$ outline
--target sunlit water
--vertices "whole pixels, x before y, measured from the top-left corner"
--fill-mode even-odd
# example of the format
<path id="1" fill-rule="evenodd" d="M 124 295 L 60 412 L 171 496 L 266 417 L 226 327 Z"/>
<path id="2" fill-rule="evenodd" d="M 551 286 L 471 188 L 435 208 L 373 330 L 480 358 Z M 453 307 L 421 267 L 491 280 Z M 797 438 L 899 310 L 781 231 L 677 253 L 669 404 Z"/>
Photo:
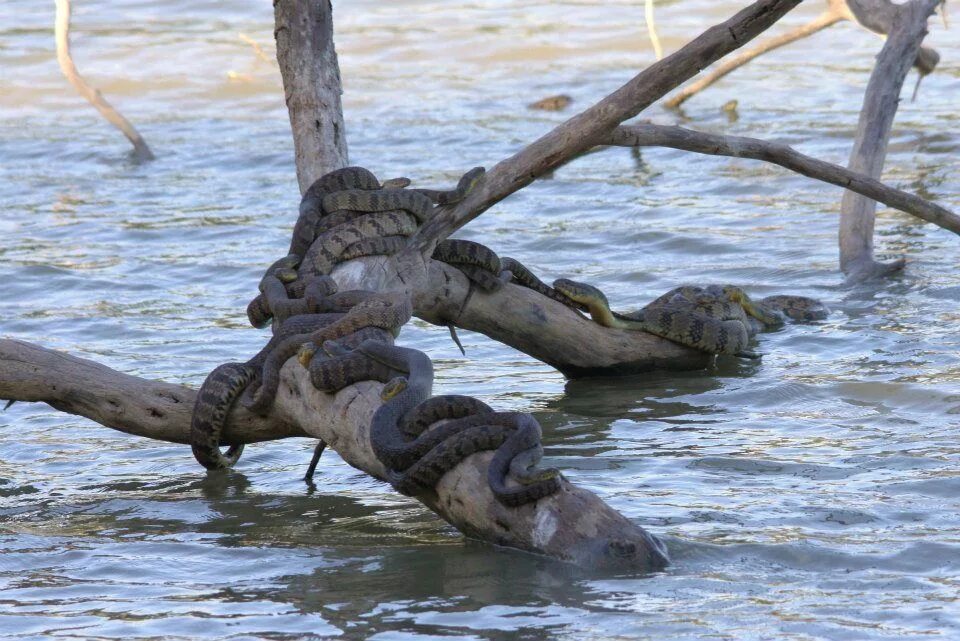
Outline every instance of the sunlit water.
<path id="1" fill-rule="evenodd" d="M 734 282 L 756 293 L 793 292 L 824 298 L 834 311 L 827 321 L 761 335 L 761 363 L 724 360 L 708 371 L 568 382 L 548 367 L 476 334 L 463 333 L 469 355 L 461 358 L 443 330 L 415 322 L 402 340 L 431 354 L 438 368 L 437 392 L 472 393 L 499 407 L 532 411 L 543 425 L 550 462 L 668 542 L 674 565 L 657 576 L 592 575 L 548 560 L 467 540 L 417 504 L 327 455 L 312 494 L 300 480 L 313 443 L 294 440 L 250 447 L 235 474 L 207 480 L 185 447 L 133 438 L 39 405 L 18 404 L 0 416 L 0 632 L 4 638 L 443 638 L 538 638 L 895 639 L 960 635 L 960 432 L 959 238 L 884 208 L 876 239 L 881 257 L 908 256 L 905 274 L 884 284 L 844 290 L 836 266 L 837 190 L 758 163 L 694 156 L 676 151 L 612 149 L 582 158 L 493 208 L 462 233 L 527 262 L 546 279 L 567 275 L 600 284 L 619 308 L 634 308 L 681 282 Z M 298 202 L 289 132 L 278 72 L 237 36 L 245 32 L 272 54 L 272 15 L 268 2 L 87 1 L 75 7 L 74 53 L 81 70 L 139 126 L 159 158 L 148 165 L 132 164 L 126 144 L 62 81 L 52 52 L 52 3 L 7 0 L 0 8 L 0 333 L 75 353 L 140 376 L 198 385 L 215 364 L 252 354 L 266 337 L 246 327 L 243 310 L 265 265 L 284 252 Z M 653 61 L 638 2 L 478 0 L 467 2 L 339 2 L 336 21 L 351 158 L 384 176 L 407 175 L 424 185 L 450 184 L 466 167 L 494 164 L 566 117 L 524 109 L 527 102 L 562 91 L 583 108 Z M 689 103 L 682 116 L 654 108 L 646 114 L 659 122 L 780 140 L 822 159 L 845 162 L 868 72 L 881 40 L 843 24 L 795 47 L 764 58 Z M 900 105 L 885 179 L 959 210 L 960 44 L 937 23 L 929 38 L 944 57 L 940 71 L 925 80 L 918 102 Z M 686 0 L 660 5 L 657 18 L 668 51 L 746 3 Z M 793 26 L 815 15 L 822 3 L 811 1 L 784 21 Z M 740 119 L 731 122 L 719 106 L 738 98 Z"/>

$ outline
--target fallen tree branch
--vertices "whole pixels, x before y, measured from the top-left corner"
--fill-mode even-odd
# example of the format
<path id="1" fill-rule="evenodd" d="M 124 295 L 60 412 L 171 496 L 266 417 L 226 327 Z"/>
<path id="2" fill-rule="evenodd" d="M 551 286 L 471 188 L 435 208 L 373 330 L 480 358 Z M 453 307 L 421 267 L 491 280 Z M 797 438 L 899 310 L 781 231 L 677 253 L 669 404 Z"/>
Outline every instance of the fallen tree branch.
<path id="1" fill-rule="evenodd" d="M 71 7 L 70 0 L 56 0 L 55 31 L 56 52 L 59 65 L 64 75 L 73 87 L 93 106 L 98 110 L 108 122 L 120 130 L 133 146 L 135 157 L 140 160 L 153 160 L 154 156 L 147 144 L 134 126 L 107 101 L 98 90 L 90 86 L 79 73 L 73 61 L 70 51 L 69 35 Z"/>
<path id="2" fill-rule="evenodd" d="M 17 340 L 0 338 L 0 399 L 46 403 L 57 410 L 86 417 L 103 425 L 126 433 L 177 443 L 189 443 L 190 419 L 197 391 L 184 386 L 148 380 L 119 372 L 98 363 Z M 298 425 L 272 416 L 262 418 L 239 407 L 234 410 L 225 437 L 227 442 L 255 442 L 307 435 Z"/>
<path id="3" fill-rule="evenodd" d="M 498 292 L 488 293 L 472 288 L 464 274 L 448 264 L 430 260 L 427 267 L 427 288 L 419 290 L 414 299 L 415 315 L 423 320 L 442 326 L 452 324 L 459 328 L 476 331 L 525 353 L 555 368 L 569 378 L 633 374 L 655 370 L 691 370 L 704 368 L 713 360 L 712 356 L 644 332 L 607 328 L 575 312 L 570 308 L 525 287 L 507 283 Z"/>
<path id="4" fill-rule="evenodd" d="M 888 186 L 870 176 L 804 155 L 786 145 L 745 137 L 708 134 L 674 126 L 641 124 L 618 127 L 604 140 L 604 144 L 619 146 L 657 146 L 673 148 L 702 154 L 754 159 L 775 164 L 805 176 L 842 187 L 873 201 L 878 201 L 960 235 L 960 216 L 941 206 L 914 195 Z"/>
<path id="5" fill-rule="evenodd" d="M 667 558 L 660 542 L 604 503 L 599 497 L 564 480 L 560 492 L 515 509 L 499 503 L 490 490 L 486 472 L 494 453 L 488 451 L 468 456 L 442 478 L 433 492 L 416 498 L 468 536 L 550 556 L 591 568 L 614 567 L 621 570 L 646 571 L 663 567 Z M 176 442 L 188 442 L 194 390 L 126 375 L 101 365 L 14 340 L 0 340 L 0 398 L 27 401 L 43 401 L 62 411 L 78 414 L 123 432 Z M 331 395 L 314 389 L 307 371 L 292 358 L 283 366 L 280 393 L 269 418 L 260 420 L 235 404 L 222 443 L 233 444 L 295 436 L 311 436 L 323 440 L 351 465 L 383 481 L 387 472 L 374 453 L 369 434 L 373 413 L 381 406 L 380 383 L 360 382 Z M 369 271 L 360 260 L 362 269 L 342 269 L 336 276 L 344 288 L 366 288 L 363 278 Z"/>
<path id="6" fill-rule="evenodd" d="M 881 176 L 891 129 L 906 76 L 927 31 L 927 20 L 942 0 L 913 0 L 903 5 L 897 5 L 887 40 L 879 55 L 866 90 L 858 124 L 856 137 L 848 166 L 851 170 L 876 178 Z M 848 191 L 842 197 L 839 238 L 840 264 L 849 284 L 900 270 L 905 263 L 903 258 L 885 264 L 874 260 L 873 247 L 876 201 Z M 873 1 L 849 0 L 853 7 L 857 2 L 881 6 L 886 3 Z"/>
<path id="7" fill-rule="evenodd" d="M 759 0 L 726 21 L 709 29 L 676 52 L 647 68 L 621 87 L 594 105 L 563 123 L 517 153 L 494 166 L 464 200 L 436 215 L 421 228 L 411 241 L 408 253 L 415 251 L 429 257 L 436 244 L 501 200 L 596 144 L 615 127 L 638 113 L 708 65 L 749 42 L 799 4 L 801 0 Z"/>

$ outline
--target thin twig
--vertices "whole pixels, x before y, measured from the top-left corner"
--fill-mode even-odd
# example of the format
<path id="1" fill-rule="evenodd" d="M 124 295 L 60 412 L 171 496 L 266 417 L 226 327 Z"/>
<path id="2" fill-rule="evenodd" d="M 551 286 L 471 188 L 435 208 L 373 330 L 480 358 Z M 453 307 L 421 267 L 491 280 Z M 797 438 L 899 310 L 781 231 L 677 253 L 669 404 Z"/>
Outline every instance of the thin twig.
<path id="1" fill-rule="evenodd" d="M 70 0 L 56 0 L 55 35 L 57 57 L 60 68 L 67 79 L 80 94 L 103 115 L 105 119 L 120 130 L 133 145 L 135 156 L 141 160 L 151 160 L 155 157 L 135 127 L 104 98 L 100 91 L 90 86 L 80 75 L 71 57 L 69 37 L 71 6 Z"/>
<path id="2" fill-rule="evenodd" d="M 649 37 L 655 53 L 655 56 L 658 61 L 663 58 L 663 49 L 656 28 L 654 12 L 654 0 L 646 0 L 645 7 L 645 20 Z"/>
<path id="3" fill-rule="evenodd" d="M 763 54 L 810 36 L 843 20 L 846 16 L 838 9 L 833 6 L 809 22 L 780 35 L 763 40 L 754 47 L 744 50 L 737 55 L 725 61 L 712 71 L 684 88 L 665 102 L 664 105 L 669 108 L 677 108 L 688 99 L 712 85 L 730 73 Z"/>

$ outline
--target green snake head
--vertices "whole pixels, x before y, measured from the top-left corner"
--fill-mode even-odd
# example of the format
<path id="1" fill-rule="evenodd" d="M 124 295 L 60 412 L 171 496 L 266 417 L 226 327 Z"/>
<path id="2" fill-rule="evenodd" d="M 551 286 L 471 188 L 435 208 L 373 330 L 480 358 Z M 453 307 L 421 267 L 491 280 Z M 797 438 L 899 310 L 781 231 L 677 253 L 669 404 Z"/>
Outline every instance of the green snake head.
<path id="1" fill-rule="evenodd" d="M 457 185 L 457 191 L 459 191 L 465 196 L 470 192 L 485 174 L 485 167 L 475 167 L 463 175 Z"/>
<path id="2" fill-rule="evenodd" d="M 598 323 L 607 327 L 613 327 L 618 326 L 617 322 L 610 309 L 608 300 L 602 291 L 592 285 L 567 279 L 556 279 L 553 284 L 554 289 L 574 301 L 584 305 L 588 308 L 592 318 Z"/>
<path id="3" fill-rule="evenodd" d="M 309 367 L 311 361 L 317 350 L 316 344 L 312 342 L 306 342 L 301 345 L 298 351 L 297 356 L 298 362 L 305 368 Z"/>
<path id="4" fill-rule="evenodd" d="M 380 396 L 382 401 L 386 402 L 392 399 L 408 388 L 408 380 L 404 377 L 395 377 L 385 384 L 381 391 Z"/>

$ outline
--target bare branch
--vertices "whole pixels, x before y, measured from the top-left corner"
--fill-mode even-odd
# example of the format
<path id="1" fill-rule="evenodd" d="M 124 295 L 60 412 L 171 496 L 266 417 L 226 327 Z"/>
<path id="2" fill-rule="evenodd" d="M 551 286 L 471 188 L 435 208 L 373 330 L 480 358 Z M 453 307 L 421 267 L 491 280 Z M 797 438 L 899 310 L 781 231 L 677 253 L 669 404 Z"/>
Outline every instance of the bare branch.
<path id="1" fill-rule="evenodd" d="M 800 0 L 759 0 L 726 21 L 709 29 L 689 44 L 643 71 L 619 89 L 586 110 L 570 119 L 514 155 L 496 165 L 462 202 L 435 216 L 422 227 L 411 242 L 411 249 L 429 256 L 435 244 L 475 218 L 492 205 L 525 186 L 540 176 L 560 166 L 576 155 L 595 145 L 618 124 L 634 116 L 681 83 L 697 74 L 702 68 L 747 43 L 799 4 Z"/>
<path id="2" fill-rule="evenodd" d="M 570 378 L 589 376 L 634 374 L 654 370 L 692 370 L 705 368 L 714 357 L 645 332 L 607 328 L 577 313 L 570 308 L 522 286 L 507 284 L 494 294 L 473 290 L 463 273 L 448 264 L 428 260 L 427 288 L 419 291 L 414 299 L 416 316 L 423 320 L 439 325 L 453 324 L 459 328 L 476 331 L 525 353 L 555 368 Z"/>
<path id="3" fill-rule="evenodd" d="M 726 136 L 702 133 L 679 127 L 644 124 L 617 127 L 603 143 L 618 146 L 661 146 L 704 154 L 754 159 L 772 163 L 811 178 L 833 184 L 915 216 L 960 235 L 960 217 L 947 209 L 917 196 L 888 186 L 870 176 L 801 154 L 789 146 L 746 137 Z"/>
<path id="4" fill-rule="evenodd" d="M 79 73 L 73 61 L 70 51 L 69 35 L 71 7 L 70 0 L 56 0 L 55 39 L 58 63 L 63 73 L 72 86 L 92 105 L 98 110 L 108 122 L 118 128 L 133 145 L 135 157 L 141 160 L 153 160 L 154 156 L 145 141 L 133 125 L 106 100 L 98 90 L 90 86 Z"/>
<path id="5" fill-rule="evenodd" d="M 654 50 L 656 59 L 660 61 L 663 57 L 663 50 L 656 27 L 654 11 L 654 0 L 646 0 L 645 5 L 645 20 L 650 40 Z"/>

